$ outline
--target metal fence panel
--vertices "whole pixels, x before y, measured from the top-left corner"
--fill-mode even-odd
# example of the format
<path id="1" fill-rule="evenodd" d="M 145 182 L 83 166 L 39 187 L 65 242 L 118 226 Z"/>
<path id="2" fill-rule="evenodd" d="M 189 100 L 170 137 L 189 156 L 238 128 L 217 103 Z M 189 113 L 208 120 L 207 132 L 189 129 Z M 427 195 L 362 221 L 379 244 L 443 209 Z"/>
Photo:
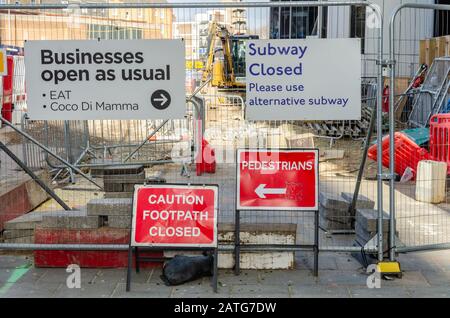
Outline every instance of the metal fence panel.
<path id="1" fill-rule="evenodd" d="M 448 57 L 450 53 L 445 47 L 446 43 L 439 37 L 448 35 L 449 29 L 450 5 L 418 4 L 408 3 L 398 7 L 392 13 L 390 21 L 390 58 L 393 63 L 390 80 L 390 104 L 395 106 L 390 108 L 391 158 L 395 155 L 396 161 L 391 163 L 390 174 L 401 173 L 408 164 L 412 170 L 414 178 L 410 181 L 400 182 L 390 180 L 390 201 L 389 210 L 391 214 L 392 225 L 398 238 L 395 244 L 398 251 L 410 251 L 437 248 L 446 248 L 450 247 L 449 202 L 446 186 L 448 182 L 447 168 L 448 159 L 448 133 L 445 125 L 439 125 L 439 118 L 448 113 L 449 93 L 448 89 L 449 73 Z M 399 154 L 406 150 L 400 143 L 400 139 L 394 143 L 393 139 L 398 137 L 392 132 L 418 127 L 427 135 L 425 140 L 414 139 L 422 148 L 421 150 L 407 149 L 407 158 Z M 440 166 L 440 174 L 427 170 L 423 162 L 417 163 L 426 159 L 434 160 L 430 164 Z M 434 197 L 439 190 L 443 191 L 439 197 Z M 416 80 L 422 85 L 411 85 Z M 430 19 L 435 22 L 432 24 L 426 23 Z M 421 79 L 417 74 L 423 74 Z"/>
<path id="2" fill-rule="evenodd" d="M 185 120 L 85 121 L 33 121 L 25 118 L 26 106 L 15 109 L 23 120 L 22 129 L 53 152 L 90 175 L 93 180 L 102 186 L 103 178 L 94 175 L 93 169 L 107 165 L 144 163 L 146 178 L 160 177 L 171 183 L 211 183 L 220 185 L 220 223 L 233 223 L 235 212 L 235 149 L 251 144 L 261 148 L 294 148 L 303 146 L 320 148 L 320 190 L 340 195 L 344 192 L 353 193 L 372 111 L 380 99 L 380 67 L 379 63 L 380 27 L 372 19 L 378 15 L 366 2 L 349 2 L 327 2 L 319 5 L 313 2 L 276 6 L 272 3 L 204 3 L 195 5 L 171 4 L 82 4 L 68 8 L 62 5 L 11 7 L 6 10 L 0 8 L 0 28 L 2 44 L 23 47 L 24 40 L 128 39 L 166 39 L 183 38 L 186 44 L 186 67 L 187 115 Z M 245 119 L 245 96 L 238 92 L 225 92 L 207 87 L 195 94 L 200 100 L 194 101 L 191 95 L 200 87 L 208 39 L 208 27 L 213 21 L 226 26 L 231 32 L 256 36 L 261 39 L 280 38 L 304 38 L 308 36 L 328 38 L 361 37 L 364 43 L 362 58 L 363 97 L 362 101 L 363 121 L 357 122 L 249 121 Z M 49 175 L 48 182 L 68 205 L 81 210 L 91 199 L 104 197 L 106 193 L 50 154 L 43 155 L 42 149 L 26 141 L 21 149 L 9 146 L 33 168 L 41 168 Z M 243 223 L 260 224 L 295 224 L 297 243 L 311 243 L 313 239 L 313 215 L 297 212 L 247 211 L 241 214 Z M 356 236 L 352 227 L 353 215 L 343 214 L 337 221 L 322 225 L 325 229 L 321 234 L 320 244 L 322 250 L 341 251 L 361 249 L 355 243 Z M 218 165 L 215 174 L 197 175 L 192 152 L 202 143 L 198 138 L 199 130 L 215 150 Z M 379 165 L 369 160 L 359 193 L 379 203 L 380 185 L 377 181 Z M 2 157 L 1 173 L 17 183 L 21 180 L 14 163 Z M 61 208 L 51 199 L 29 210 L 55 212 Z M 81 240 L 70 241 L 70 232 L 62 232 L 58 242 L 85 243 Z M 173 156 L 180 148 L 184 153 L 173 161 Z M 236 18 L 237 8 L 246 13 Z M 0 131 L 0 136 L 7 137 L 7 131 Z M 19 75 L 23 76 L 24 69 L 19 69 Z"/>

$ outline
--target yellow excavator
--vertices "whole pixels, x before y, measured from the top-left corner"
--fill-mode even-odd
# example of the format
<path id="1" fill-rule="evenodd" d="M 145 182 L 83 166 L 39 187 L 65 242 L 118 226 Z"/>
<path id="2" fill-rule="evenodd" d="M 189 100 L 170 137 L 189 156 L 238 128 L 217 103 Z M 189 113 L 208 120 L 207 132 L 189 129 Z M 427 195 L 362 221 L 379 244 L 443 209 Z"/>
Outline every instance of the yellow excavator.
<path id="1" fill-rule="evenodd" d="M 245 78 L 245 50 L 246 40 L 253 39 L 258 39 L 258 35 L 231 35 L 226 27 L 213 22 L 209 28 L 208 45 L 205 66 L 202 76 L 202 85 L 210 80 L 210 86 L 216 87 L 220 90 L 233 91 L 241 91 L 245 90 L 245 82 L 241 81 Z M 221 47 L 217 47 L 218 39 L 221 43 Z"/>

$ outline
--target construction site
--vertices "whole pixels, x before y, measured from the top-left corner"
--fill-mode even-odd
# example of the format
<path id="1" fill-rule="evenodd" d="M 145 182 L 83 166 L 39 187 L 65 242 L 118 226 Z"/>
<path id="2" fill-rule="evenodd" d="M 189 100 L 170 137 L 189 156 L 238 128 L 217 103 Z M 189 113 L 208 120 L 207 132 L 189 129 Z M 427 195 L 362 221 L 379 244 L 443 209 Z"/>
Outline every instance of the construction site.
<path id="1" fill-rule="evenodd" d="M 448 189 L 450 168 L 450 36 L 449 5 L 433 1 L 393 1 L 379 12 L 368 2 L 308 5 L 293 1 L 278 2 L 224 1 L 189 4 L 182 1 L 84 3 L 69 5 L 51 1 L 0 4 L 0 80 L 0 297 L 159 297 L 419 297 L 450 297 L 450 194 Z M 121 113 L 112 119 L 82 119 L 68 97 L 54 97 L 65 111 L 65 119 L 36 119 L 36 102 L 31 102 L 26 47 L 32 42 L 55 42 L 85 40 L 97 42 L 171 40 L 183 43 L 183 80 L 185 92 L 181 102 L 173 94 L 148 97 L 155 108 L 182 104 L 183 118 L 121 119 Z M 260 120 L 249 96 L 277 97 L 277 85 L 290 84 L 289 94 L 306 98 L 310 85 L 327 92 L 329 82 L 319 76 L 302 89 L 302 81 L 249 86 L 249 44 L 261 41 L 305 41 L 311 51 L 314 41 L 358 39 L 357 97 L 355 120 L 323 120 L 335 102 L 344 113 L 350 99 L 331 101 L 320 95 L 312 116 Z M 150 234 L 161 238 L 160 244 L 138 242 L 137 212 L 140 189 L 191 186 L 215 190 L 214 243 L 202 250 L 202 243 L 189 241 L 197 235 L 203 237 L 202 218 L 209 217 L 193 208 L 180 214 L 176 205 L 203 205 L 202 196 L 176 194 L 151 200 L 143 218 L 163 218 L 155 224 L 167 224 Z M 280 165 L 272 170 L 317 170 L 312 186 L 281 174 L 283 189 L 277 189 L 276 175 L 255 182 L 243 169 L 258 170 L 259 166 L 242 166 L 241 155 L 244 151 L 287 152 L 310 152 L 317 155 L 311 166 Z M 163 263 L 180 254 L 198 257 L 211 251 L 215 267 L 209 275 L 176 287 L 160 279 Z M 154 69 L 142 68 L 142 74 L 129 72 L 134 81 L 172 80 L 177 75 L 174 64 L 158 69 L 155 56 Z M 113 93 L 123 97 L 125 105 L 97 106 L 97 110 L 112 113 L 129 112 L 140 89 L 132 91 L 118 85 Z M 81 289 L 66 287 L 67 269 L 74 264 L 82 271 Z M 290 202 L 306 201 L 309 191 L 305 187 L 313 187 L 316 205 L 296 209 Z M 82 96 L 95 104 L 94 94 L 103 93 L 103 86 L 93 84 Z M 373 271 L 380 274 L 382 289 L 369 287 L 368 278 Z M 49 85 L 59 85 L 53 80 L 83 82 L 68 72 L 63 80 L 56 72 Z M 302 68 L 281 70 L 301 78 L 308 70 L 307 59 Z M 285 118 L 285 106 L 264 104 L 277 108 L 270 118 Z M 197 227 L 184 227 L 169 218 L 190 219 Z M 166 238 L 185 237 L 190 244 L 167 244 Z M 346 84 L 352 71 L 341 68 L 342 74 L 333 74 Z M 329 63 L 338 65 L 343 58 L 330 53 Z M 384 16 L 382 25 L 370 26 L 378 14 Z M 138 56 L 128 63 L 124 54 L 120 63 L 139 64 Z M 57 91 L 43 90 L 42 99 Z M 54 106 L 46 102 L 42 114 Z M 13 273 L 20 271 L 20 277 L 12 281 Z M 308 52 L 296 52 L 299 60 Z M 216 293 L 211 294 L 210 277 Z M 275 198 L 272 205 L 263 201 Z"/>

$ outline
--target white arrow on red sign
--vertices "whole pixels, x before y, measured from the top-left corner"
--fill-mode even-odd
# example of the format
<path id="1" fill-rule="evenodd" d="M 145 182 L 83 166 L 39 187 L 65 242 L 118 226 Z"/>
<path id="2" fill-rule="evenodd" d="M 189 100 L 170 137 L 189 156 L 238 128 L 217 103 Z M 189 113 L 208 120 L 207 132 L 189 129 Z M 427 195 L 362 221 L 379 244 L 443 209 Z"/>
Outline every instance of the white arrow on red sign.
<path id="1" fill-rule="evenodd" d="M 266 188 L 266 184 L 261 184 L 255 189 L 255 193 L 259 196 L 258 197 L 262 199 L 266 198 L 266 195 L 269 194 L 279 195 L 282 194 L 286 194 L 286 188 Z"/>

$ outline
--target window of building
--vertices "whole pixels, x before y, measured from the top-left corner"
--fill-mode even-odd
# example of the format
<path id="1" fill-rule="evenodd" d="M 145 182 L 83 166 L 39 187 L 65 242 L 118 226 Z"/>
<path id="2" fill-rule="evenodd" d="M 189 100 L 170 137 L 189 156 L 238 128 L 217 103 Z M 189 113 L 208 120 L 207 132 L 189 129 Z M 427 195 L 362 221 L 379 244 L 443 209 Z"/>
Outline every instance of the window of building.
<path id="1" fill-rule="evenodd" d="M 350 37 L 353 38 L 360 38 L 361 40 L 361 53 L 364 54 L 365 50 L 365 43 L 366 11 L 366 7 L 364 6 L 352 6 L 351 8 L 350 23 Z"/>
<path id="2" fill-rule="evenodd" d="M 305 0 L 272 0 L 272 2 L 280 2 L 280 7 L 271 8 L 270 13 L 270 38 L 279 38 L 283 39 L 294 38 L 305 38 L 308 36 L 317 35 L 319 26 L 318 27 L 319 22 L 318 15 L 320 10 L 316 7 L 282 7 L 282 2 L 307 1 Z M 322 10 L 322 20 L 321 37 L 326 37 L 327 33 L 326 31 L 327 25 L 327 9 L 325 6 Z"/>
<path id="3" fill-rule="evenodd" d="M 434 36 L 437 37 L 448 35 L 450 34 L 450 12 L 446 10 L 435 10 L 434 13 Z M 436 2 L 437 4 L 441 4 L 450 5 L 450 0 L 437 0 Z"/>

